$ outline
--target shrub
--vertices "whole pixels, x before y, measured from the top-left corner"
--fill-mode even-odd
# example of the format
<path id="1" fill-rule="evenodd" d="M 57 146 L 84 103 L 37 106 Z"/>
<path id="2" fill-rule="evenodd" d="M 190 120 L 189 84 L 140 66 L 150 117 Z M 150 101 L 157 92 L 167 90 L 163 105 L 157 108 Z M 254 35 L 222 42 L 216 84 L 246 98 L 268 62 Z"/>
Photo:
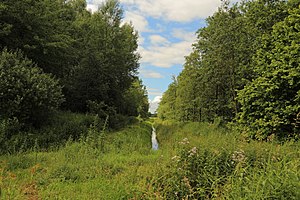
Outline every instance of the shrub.
<path id="1" fill-rule="evenodd" d="M 93 101 L 87 101 L 89 112 L 90 113 L 98 116 L 100 120 L 98 124 L 99 127 L 103 127 L 105 125 L 105 121 L 108 120 L 108 127 L 114 129 L 119 129 L 129 124 L 136 123 L 136 118 L 131 116 L 132 117 L 122 115 L 117 113 L 116 108 L 108 105 L 103 102 L 104 101 L 99 102 Z"/>
<path id="2" fill-rule="evenodd" d="M 4 151 L 9 151 L 8 148 L 12 146 L 11 145 L 9 139 L 10 137 L 11 139 L 12 135 L 17 135 L 20 131 L 21 125 L 16 118 L 11 118 L 13 119 L 0 119 L 0 152 Z"/>
<path id="3" fill-rule="evenodd" d="M 232 175 L 235 169 L 236 163 L 232 161 L 232 156 L 226 150 L 218 151 L 202 150 L 193 146 L 193 148 L 184 148 L 179 155 L 173 157 L 169 172 L 158 180 L 155 184 L 154 187 L 158 189 L 159 193 L 163 194 L 165 198 L 174 199 L 210 199 L 219 197 L 223 195 L 223 187 Z M 187 145 L 188 141 L 184 139 L 181 143 Z"/>
<path id="4" fill-rule="evenodd" d="M 35 140 L 40 148 L 45 149 L 52 147 L 59 147 L 64 145 L 67 141 L 71 140 L 77 141 L 82 137 L 86 137 L 90 126 L 93 122 L 95 116 L 82 114 L 67 112 L 58 111 L 54 113 L 44 126 L 39 129 L 33 129 L 25 135 L 23 132 L 23 139 L 26 139 L 27 149 L 32 148 L 35 144 Z"/>
<path id="5" fill-rule="evenodd" d="M 19 122 L 27 124 L 38 125 L 46 118 L 48 117 L 50 111 L 57 108 L 63 101 L 62 89 L 57 80 L 52 77 L 48 74 L 46 74 L 30 60 L 22 55 L 21 51 L 13 52 L 4 49 L 0 55 L 0 110 L 1 118 L 17 118 Z"/>
<path id="6" fill-rule="evenodd" d="M 238 117 L 238 122 L 242 125 L 244 130 L 250 137 L 261 140 L 264 140 L 273 134 L 278 138 L 293 137 L 299 137 L 300 130 L 297 124 L 297 116 L 300 110 L 300 63 L 299 65 L 300 39 L 299 35 L 300 27 L 300 7 L 289 10 L 290 14 L 284 21 L 273 26 L 273 30 L 271 35 L 265 35 L 264 38 L 262 48 L 258 50 L 254 61 L 256 65 L 255 73 L 259 76 L 245 87 L 245 88 L 238 92 L 238 99 L 241 104 L 241 111 Z"/>
<path id="7" fill-rule="evenodd" d="M 21 126 L 16 118 L 12 119 L 5 120 L 0 120 L 0 153 L 18 153 L 30 150 L 42 150 L 61 147 L 68 141 L 77 141 L 82 138 L 86 137 L 90 126 L 93 123 L 94 117 L 93 115 L 89 115 L 58 111 L 53 113 L 41 128 L 33 128 L 26 130 L 21 130 Z"/>

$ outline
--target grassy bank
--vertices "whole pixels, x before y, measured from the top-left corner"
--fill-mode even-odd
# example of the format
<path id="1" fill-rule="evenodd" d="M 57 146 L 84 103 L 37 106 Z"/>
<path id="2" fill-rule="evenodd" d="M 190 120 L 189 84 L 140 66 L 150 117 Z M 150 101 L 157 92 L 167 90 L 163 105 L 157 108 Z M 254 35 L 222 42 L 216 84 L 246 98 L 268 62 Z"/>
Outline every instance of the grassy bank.
<path id="1" fill-rule="evenodd" d="M 165 171 L 161 171 L 154 185 L 161 198 L 166 199 L 255 199 L 300 199 L 300 147 L 299 142 L 290 141 L 283 144 L 275 141 L 269 142 L 245 141 L 239 134 L 218 126 L 218 124 L 161 122 L 157 124 L 157 130 L 161 145 L 161 151 L 168 153 L 172 157 Z"/>
<path id="2" fill-rule="evenodd" d="M 146 179 L 148 174 L 152 173 L 153 164 L 159 158 L 157 153 L 151 151 L 151 126 L 146 123 L 139 123 L 127 127 L 119 131 L 102 134 L 100 137 L 90 134 L 87 138 L 77 142 L 68 142 L 65 146 L 56 151 L 42 152 L 36 151 L 11 155 L 4 155 L 0 157 L 0 199 L 102 199 L 124 199 L 134 198 L 136 192 Z"/>
<path id="3" fill-rule="evenodd" d="M 121 130 L 108 133 L 98 132 L 91 127 L 88 131 L 88 137 L 77 142 L 69 142 L 63 147 L 54 151 L 42 152 L 38 150 L 10 155 L 4 155 L 0 157 L 0 199 L 154 199 L 300 199 L 300 147 L 298 142 L 291 142 L 280 144 L 274 141 L 269 143 L 252 141 L 248 142 L 243 140 L 238 134 L 213 124 L 161 122 L 157 121 L 153 124 L 157 130 L 160 150 L 156 151 L 151 150 L 151 124 L 143 122 L 128 126 Z"/>

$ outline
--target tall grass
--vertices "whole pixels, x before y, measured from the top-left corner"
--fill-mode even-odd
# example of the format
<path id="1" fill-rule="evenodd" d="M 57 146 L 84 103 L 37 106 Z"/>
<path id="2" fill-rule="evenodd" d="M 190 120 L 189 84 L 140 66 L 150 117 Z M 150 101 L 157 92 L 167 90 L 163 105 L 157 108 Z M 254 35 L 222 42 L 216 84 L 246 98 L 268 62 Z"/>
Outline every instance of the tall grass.
<path id="1" fill-rule="evenodd" d="M 154 124 L 160 145 L 159 151 L 152 151 L 151 146 L 151 123 L 145 122 L 134 124 L 118 131 L 110 132 L 95 127 L 96 123 L 87 130 L 86 137 L 82 137 L 76 142 L 70 140 L 62 147 L 55 150 L 42 152 L 37 148 L 31 152 L 0 156 L 0 199 L 131 199 L 300 199 L 300 149 L 299 142 L 286 142 L 288 143 L 245 141 L 236 133 L 226 128 L 222 128 L 218 124 L 161 122 L 156 120 Z"/>
<path id="2" fill-rule="evenodd" d="M 157 124 L 158 136 L 161 142 L 162 151 L 172 152 L 173 156 L 169 161 L 167 169 L 158 174 L 156 180 L 153 185 L 158 195 L 153 198 L 174 199 L 300 199 L 300 149 L 299 142 L 288 142 L 281 144 L 278 142 L 260 142 L 254 141 L 248 142 L 243 140 L 239 135 L 225 128 L 219 127 L 213 124 L 161 122 Z"/>
<path id="3" fill-rule="evenodd" d="M 4 155 L 0 157 L 0 199 L 27 199 L 39 197 L 41 199 L 123 199 L 134 198 L 140 185 L 144 185 L 143 181 L 148 175 L 152 173 L 152 165 L 159 157 L 156 153 L 151 150 L 151 126 L 146 123 L 137 123 L 121 130 L 113 132 L 98 131 L 92 125 L 88 131 L 90 135 L 87 137 L 82 137 L 77 143 L 70 140 L 66 143 L 64 147 L 54 151 L 42 152 L 35 151 L 10 155 Z M 103 149 L 99 146 L 103 141 Z M 102 134 L 104 138 L 96 137 Z M 93 142 L 90 141 L 92 136 Z"/>

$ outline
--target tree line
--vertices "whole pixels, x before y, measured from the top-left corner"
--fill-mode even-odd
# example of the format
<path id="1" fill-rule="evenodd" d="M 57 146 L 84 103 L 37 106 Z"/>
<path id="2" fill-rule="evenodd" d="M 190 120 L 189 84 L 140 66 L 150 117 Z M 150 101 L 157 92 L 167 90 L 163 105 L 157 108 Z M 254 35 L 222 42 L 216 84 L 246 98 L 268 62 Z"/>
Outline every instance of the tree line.
<path id="1" fill-rule="evenodd" d="M 86 0 L 1 0 L 0 6 L 0 120 L 14 120 L 25 127 L 41 127 L 53 110 L 67 110 L 76 113 L 94 113 L 104 120 L 108 116 L 111 123 L 119 120 L 121 116 L 133 116 L 148 117 L 148 99 L 146 90 L 137 74 L 140 56 L 137 52 L 137 42 L 138 34 L 131 23 L 122 23 L 123 12 L 117 0 L 108 0 L 99 7 L 98 11 L 93 13 L 86 10 Z"/>
<path id="2" fill-rule="evenodd" d="M 249 0 L 232 5 L 227 1 L 222 1 L 222 6 L 211 16 L 206 19 L 207 26 L 197 31 L 197 39 L 193 46 L 193 50 L 186 58 L 183 70 L 178 77 L 174 77 L 163 97 L 158 109 L 158 116 L 163 119 L 168 119 L 180 121 L 206 121 L 211 122 L 217 119 L 226 122 L 235 122 L 241 132 L 252 138 L 263 140 L 273 135 L 279 138 L 294 137 L 300 137 L 300 15 L 299 0 Z"/>

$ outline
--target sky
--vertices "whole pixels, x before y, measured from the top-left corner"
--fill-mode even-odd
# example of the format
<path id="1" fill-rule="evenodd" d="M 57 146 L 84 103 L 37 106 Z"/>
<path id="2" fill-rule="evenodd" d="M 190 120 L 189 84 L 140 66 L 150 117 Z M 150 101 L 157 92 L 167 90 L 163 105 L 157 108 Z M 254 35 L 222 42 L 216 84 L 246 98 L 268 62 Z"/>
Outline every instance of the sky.
<path id="1" fill-rule="evenodd" d="M 124 22 L 131 22 L 139 34 L 139 46 L 138 51 L 141 55 L 139 75 L 147 89 L 150 105 L 150 112 L 154 112 L 156 109 L 163 93 L 167 90 L 168 86 L 172 81 L 172 76 L 177 76 L 182 71 L 185 60 L 184 57 L 189 55 L 192 50 L 192 45 L 196 39 L 196 31 L 200 28 L 206 25 L 205 19 L 216 11 L 221 4 L 221 0 L 120 0 L 121 6 L 124 11 Z M 105 1 L 103 0 L 87 0 L 87 9 L 94 11 Z"/>

